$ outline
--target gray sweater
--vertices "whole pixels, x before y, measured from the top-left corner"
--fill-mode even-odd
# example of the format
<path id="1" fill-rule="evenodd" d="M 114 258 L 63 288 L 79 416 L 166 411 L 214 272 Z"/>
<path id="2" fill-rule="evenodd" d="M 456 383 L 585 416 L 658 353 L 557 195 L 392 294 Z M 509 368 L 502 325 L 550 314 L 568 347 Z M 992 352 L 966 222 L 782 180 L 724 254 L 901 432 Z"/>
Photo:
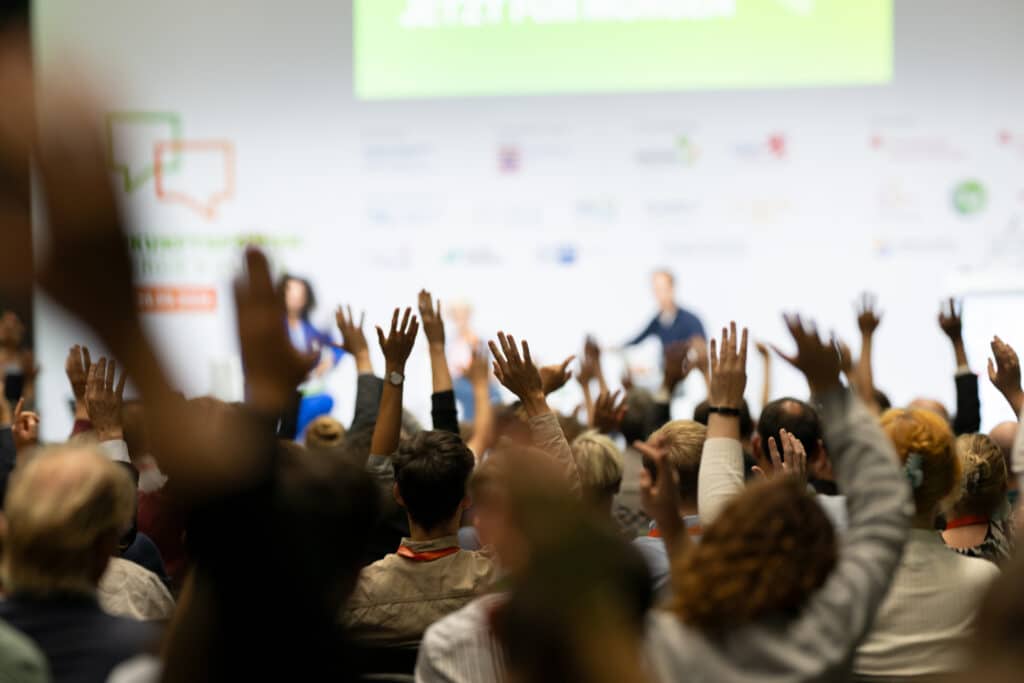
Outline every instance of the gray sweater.
<path id="1" fill-rule="evenodd" d="M 906 480 L 899 469 L 894 449 L 876 421 L 849 392 L 836 390 L 820 399 L 826 437 L 840 490 L 848 496 L 849 529 L 842 537 L 837 565 L 825 584 L 810 597 L 798 617 L 762 620 L 712 640 L 699 631 L 682 624 L 672 613 L 660 612 L 649 617 L 646 652 L 661 681 L 786 683 L 849 680 L 853 652 L 867 631 L 889 587 L 907 537 L 912 505 Z M 713 460 L 702 463 L 702 467 L 716 467 Z"/>

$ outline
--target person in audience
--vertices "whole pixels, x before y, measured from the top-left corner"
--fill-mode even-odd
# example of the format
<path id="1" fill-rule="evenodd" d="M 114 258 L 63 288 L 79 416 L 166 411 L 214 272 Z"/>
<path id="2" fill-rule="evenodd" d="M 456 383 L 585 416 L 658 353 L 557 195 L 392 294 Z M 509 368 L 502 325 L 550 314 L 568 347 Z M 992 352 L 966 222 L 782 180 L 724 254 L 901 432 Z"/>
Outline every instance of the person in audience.
<path id="1" fill-rule="evenodd" d="M 345 429 L 339 421 L 329 415 L 322 415 L 311 421 L 306 429 L 304 438 L 306 447 L 312 449 L 334 448 L 339 446 L 343 443 L 345 435 Z"/>
<path id="2" fill-rule="evenodd" d="M 659 311 L 644 330 L 627 342 L 625 346 L 633 346 L 640 343 L 652 335 L 657 336 L 664 350 L 674 343 L 687 342 L 693 339 L 702 339 L 706 337 L 703 325 L 694 314 L 680 306 L 676 300 L 675 277 L 669 270 L 661 269 L 652 274 L 652 288 Z"/>
<path id="3" fill-rule="evenodd" d="M 109 614 L 145 621 L 167 621 L 172 615 L 175 604 L 172 596 L 161 577 L 136 563 L 119 557 L 112 557 L 106 570 L 100 579 L 97 589 L 97 596 L 101 608 Z"/>
<path id="4" fill-rule="evenodd" d="M 494 563 L 485 553 L 459 549 L 458 531 L 463 513 L 469 506 L 465 485 L 474 467 L 474 456 L 458 435 L 441 431 L 424 431 L 399 445 L 398 452 L 388 459 L 393 470 L 394 496 L 407 513 L 411 533 L 393 553 L 363 569 L 355 591 L 345 608 L 344 621 L 353 638 L 380 644 L 404 645 L 417 643 L 428 626 L 447 614 L 460 608 L 491 585 L 494 579 Z"/>
<path id="5" fill-rule="evenodd" d="M 645 445 L 649 448 L 660 448 L 666 450 L 672 470 L 671 478 L 678 488 L 678 515 L 690 539 L 695 543 L 700 541 L 702 530 L 697 501 L 697 483 L 702 451 L 705 442 L 706 428 L 697 422 L 686 420 L 675 420 L 664 425 L 651 435 Z M 647 535 L 635 538 L 634 544 L 641 553 L 648 565 L 655 594 L 663 595 L 669 584 L 671 559 L 663 539 L 661 530 L 653 524 Z M 653 463 L 647 457 L 644 471 L 641 475 L 641 483 L 654 469 Z M 646 513 L 654 520 L 653 512 L 649 506 L 645 506 Z"/>
<path id="6" fill-rule="evenodd" d="M 1011 510 L 1007 496 L 1008 474 L 1001 449 L 990 437 L 981 434 L 959 436 L 954 443 L 962 474 L 960 487 L 954 494 L 946 518 L 946 525 L 943 538 L 947 546 L 966 556 L 983 558 L 1000 565 L 1010 558 L 1013 548 L 1012 529 L 1009 523 Z"/>
<path id="7" fill-rule="evenodd" d="M 621 486 L 623 473 L 623 455 L 612 439 L 594 430 L 590 430 L 576 437 L 571 443 L 572 455 L 580 476 L 584 501 L 600 514 L 611 517 L 613 501 Z"/>
<path id="8" fill-rule="evenodd" d="M 645 447 L 657 466 L 658 477 L 645 485 L 674 565 L 672 610 L 653 615 L 647 629 L 647 656 L 659 680 L 761 681 L 766 674 L 778 681 L 846 680 L 853 651 L 869 627 L 887 591 L 906 537 L 908 491 L 898 468 L 891 444 L 857 398 L 841 386 L 839 357 L 833 344 L 825 344 L 795 316 L 786 319 L 798 352 L 782 357 L 804 374 L 820 412 L 837 482 L 848 498 L 850 528 L 840 542 L 826 516 L 798 479 L 784 476 L 744 488 L 738 414 L 746 384 L 746 329 L 740 341 L 734 324 L 723 332 L 720 355 L 713 340 L 710 351 L 712 408 L 698 482 L 701 521 L 704 531 L 700 544 L 690 543 L 678 514 L 677 488 L 663 477 L 667 451 Z"/>
<path id="9" fill-rule="evenodd" d="M 998 447 L 1003 456 L 1008 475 L 1007 480 L 1007 495 L 1011 510 L 1015 510 L 1018 502 L 1019 489 L 1016 475 L 1012 467 L 1012 457 L 1013 445 L 1017 436 L 1018 422 L 1012 421 L 999 423 L 987 434 Z"/>
<path id="10" fill-rule="evenodd" d="M 882 415 L 882 426 L 894 446 L 902 464 L 904 480 L 913 494 L 914 510 L 909 539 L 894 577 L 892 587 L 880 609 L 870 632 L 858 649 L 854 670 L 861 676 L 879 678 L 932 676 L 960 671 L 967 663 L 964 650 L 981 597 L 1000 571 L 995 565 L 984 560 L 958 554 L 947 548 L 935 527 L 937 516 L 951 497 L 959 493 L 962 478 L 961 463 L 955 451 L 954 436 L 948 422 L 932 411 L 923 409 L 893 409 Z"/>
<path id="11" fill-rule="evenodd" d="M 0 603 L 0 617 L 33 640 L 46 656 L 53 681 L 104 680 L 116 665 L 154 645 L 159 634 L 152 626 L 139 621 L 106 614 L 97 600 L 97 589 L 116 549 L 119 538 L 130 522 L 133 508 L 133 489 L 126 472 L 95 449 L 64 446 L 38 454 L 31 462 L 18 467 L 11 479 L 4 512 L 6 519 L 2 564 L 3 583 L 7 598 Z"/>
<path id="12" fill-rule="evenodd" d="M 807 480 L 818 494 L 816 499 L 826 512 L 838 531 L 845 530 L 847 523 L 847 509 L 846 500 L 837 489 L 831 463 L 823 441 L 823 428 L 817 410 L 808 403 L 792 397 L 773 400 L 764 406 L 758 420 L 756 433 L 751 446 L 758 470 L 766 473 L 774 471 L 771 453 L 771 441 L 782 447 L 784 459 L 786 450 L 802 450 L 801 456 L 806 458 Z M 791 442 L 786 435 L 795 437 L 796 443 Z M 787 444 L 794 448 L 787 449 Z"/>

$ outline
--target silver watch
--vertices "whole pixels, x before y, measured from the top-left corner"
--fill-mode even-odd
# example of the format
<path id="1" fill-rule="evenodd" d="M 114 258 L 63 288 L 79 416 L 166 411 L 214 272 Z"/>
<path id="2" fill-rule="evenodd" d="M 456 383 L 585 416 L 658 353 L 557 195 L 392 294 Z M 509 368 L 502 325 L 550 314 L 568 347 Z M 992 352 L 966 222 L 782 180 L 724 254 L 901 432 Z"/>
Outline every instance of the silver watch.
<path id="1" fill-rule="evenodd" d="M 392 371 L 387 378 L 389 383 L 396 387 L 401 386 L 404 382 L 405 376 L 401 373 L 396 371 Z"/>

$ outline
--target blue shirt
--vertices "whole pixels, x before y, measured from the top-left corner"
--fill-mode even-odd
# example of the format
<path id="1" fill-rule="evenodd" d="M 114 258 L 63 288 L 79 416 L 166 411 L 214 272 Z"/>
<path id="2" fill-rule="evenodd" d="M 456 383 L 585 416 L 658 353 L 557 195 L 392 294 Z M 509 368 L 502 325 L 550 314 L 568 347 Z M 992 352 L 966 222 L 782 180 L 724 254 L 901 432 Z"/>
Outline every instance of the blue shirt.
<path id="1" fill-rule="evenodd" d="M 636 337 L 625 344 L 629 346 L 638 344 L 651 335 L 656 335 L 660 340 L 664 348 L 674 343 L 687 340 L 694 336 L 706 338 L 705 330 L 701 322 L 695 315 L 681 307 L 677 307 L 675 318 L 669 325 L 663 324 L 660 314 L 655 316 L 646 328 Z"/>

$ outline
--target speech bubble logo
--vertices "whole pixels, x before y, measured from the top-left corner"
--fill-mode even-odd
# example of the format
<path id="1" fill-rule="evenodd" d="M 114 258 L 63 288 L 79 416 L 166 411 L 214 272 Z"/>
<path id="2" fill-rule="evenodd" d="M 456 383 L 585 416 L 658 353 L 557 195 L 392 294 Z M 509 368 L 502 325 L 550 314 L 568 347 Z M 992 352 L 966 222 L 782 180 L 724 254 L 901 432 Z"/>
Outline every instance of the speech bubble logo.
<path id="1" fill-rule="evenodd" d="M 155 143 L 153 150 L 153 164 L 156 195 L 159 200 L 184 205 L 209 220 L 215 220 L 219 205 L 235 195 L 235 179 L 236 157 L 234 144 L 227 140 L 163 140 Z M 169 160 L 188 156 L 189 171 L 187 179 L 178 186 L 172 187 L 166 176 Z"/>
<path id="2" fill-rule="evenodd" d="M 117 111 L 108 113 L 106 117 L 107 158 L 109 167 L 118 173 L 125 191 L 132 192 L 146 184 L 154 175 L 153 143 L 158 140 L 180 141 L 182 137 L 182 125 L 181 116 L 174 112 L 144 111 Z M 180 169 L 180 155 L 176 154 L 165 160 L 163 171 L 170 174 Z"/>

